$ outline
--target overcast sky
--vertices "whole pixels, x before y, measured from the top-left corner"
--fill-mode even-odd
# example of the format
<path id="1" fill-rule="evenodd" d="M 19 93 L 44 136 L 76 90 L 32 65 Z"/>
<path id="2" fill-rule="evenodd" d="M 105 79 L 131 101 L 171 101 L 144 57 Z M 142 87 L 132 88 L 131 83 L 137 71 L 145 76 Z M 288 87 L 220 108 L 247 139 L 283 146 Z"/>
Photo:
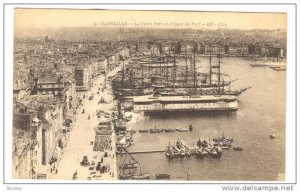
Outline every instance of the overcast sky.
<path id="1" fill-rule="evenodd" d="M 85 10 L 63 9 L 15 9 L 15 29 L 43 28 L 74 27 L 93 27 L 100 26 L 111 27 L 115 26 L 120 27 L 121 25 L 127 27 L 158 27 L 162 28 L 166 27 L 187 28 L 200 28 L 213 29 L 218 28 L 241 29 L 286 29 L 286 13 L 245 13 L 223 12 L 186 12 L 164 11 L 121 11 L 99 10 Z M 120 25 L 115 25 L 110 22 L 124 22 Z"/>

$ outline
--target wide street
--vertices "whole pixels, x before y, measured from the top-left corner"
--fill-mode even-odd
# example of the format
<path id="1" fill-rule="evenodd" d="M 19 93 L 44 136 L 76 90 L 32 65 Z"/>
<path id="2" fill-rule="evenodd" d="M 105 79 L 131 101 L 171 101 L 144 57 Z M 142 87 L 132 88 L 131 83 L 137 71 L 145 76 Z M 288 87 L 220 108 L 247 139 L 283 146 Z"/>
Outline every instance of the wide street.
<path id="1" fill-rule="evenodd" d="M 116 157 L 115 152 L 115 133 L 112 134 L 112 151 L 105 151 L 108 153 L 108 157 L 104 158 L 104 152 L 93 151 L 93 146 L 90 142 L 95 140 L 95 133 L 94 128 L 98 125 L 99 121 L 96 114 L 96 110 L 111 111 L 113 107 L 112 96 L 113 95 L 109 92 L 109 88 L 106 88 L 103 93 L 99 88 L 103 86 L 105 78 L 104 75 L 100 75 L 93 80 L 92 84 L 90 91 L 80 93 L 80 98 L 83 98 L 83 94 L 85 97 L 82 101 L 83 105 L 78 109 L 77 113 L 74 118 L 72 131 L 70 132 L 70 136 L 66 146 L 65 147 L 62 152 L 62 155 L 57 168 L 58 169 L 57 174 L 53 172 L 48 177 L 48 179 L 72 179 L 74 174 L 77 170 L 77 180 L 86 180 L 89 176 L 92 179 L 117 179 Z M 96 174 L 90 175 L 91 171 L 88 167 L 84 167 L 79 164 L 83 160 L 83 156 L 87 156 L 89 161 L 90 162 L 94 161 L 97 165 L 101 158 L 103 158 L 103 164 L 110 168 L 108 172 L 100 174 L 98 170 Z M 114 74 L 121 68 L 118 67 L 108 73 L 107 77 Z M 105 99 L 106 103 L 98 104 L 102 96 Z M 94 97 L 91 101 L 89 98 L 93 93 Z M 83 109 L 86 112 L 82 113 Z M 90 116 L 90 119 L 87 118 Z"/>

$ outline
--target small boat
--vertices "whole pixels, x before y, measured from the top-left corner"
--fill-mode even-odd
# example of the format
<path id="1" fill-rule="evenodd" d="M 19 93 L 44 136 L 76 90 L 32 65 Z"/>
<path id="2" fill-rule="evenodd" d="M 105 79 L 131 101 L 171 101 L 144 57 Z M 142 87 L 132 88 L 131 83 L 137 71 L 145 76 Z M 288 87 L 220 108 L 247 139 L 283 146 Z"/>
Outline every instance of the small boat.
<path id="1" fill-rule="evenodd" d="M 189 129 L 183 128 L 176 128 L 176 131 L 181 132 L 185 132 L 189 131 Z"/>
<path id="2" fill-rule="evenodd" d="M 215 150 L 214 148 L 208 151 L 209 155 L 211 155 L 213 157 L 218 157 L 218 153 L 217 150 Z"/>
<path id="3" fill-rule="evenodd" d="M 173 128 L 165 128 L 164 131 L 167 132 L 175 132 L 177 130 Z"/>
<path id="4" fill-rule="evenodd" d="M 149 132 L 149 129 L 142 129 L 138 131 L 141 133 Z"/>
<path id="5" fill-rule="evenodd" d="M 129 173 L 121 172 L 119 175 L 119 179 L 121 180 L 125 180 L 130 179 L 133 177 L 133 172 L 127 172 Z"/>
<path id="6" fill-rule="evenodd" d="M 279 68 L 281 67 L 279 66 L 271 66 L 270 68 L 272 69 Z"/>
<path id="7" fill-rule="evenodd" d="M 270 139 L 275 139 L 276 138 L 276 134 L 271 134 L 270 137 Z"/>
<path id="8" fill-rule="evenodd" d="M 286 63 L 284 62 L 256 62 L 249 65 L 252 67 L 282 67 L 286 66 Z"/>
<path id="9" fill-rule="evenodd" d="M 197 148 L 199 149 L 196 149 L 195 154 L 197 158 L 203 158 L 204 156 L 204 152 L 201 148 Z"/>
<path id="10" fill-rule="evenodd" d="M 152 128 L 154 129 L 150 129 L 150 133 L 159 133 L 163 131 L 162 129 Z"/>
<path id="11" fill-rule="evenodd" d="M 222 149 L 219 145 L 217 148 L 216 146 L 217 155 L 220 156 L 222 155 Z"/>
<path id="12" fill-rule="evenodd" d="M 180 157 L 182 158 L 186 156 L 186 154 L 184 150 L 181 150 L 180 153 Z"/>
<path id="13" fill-rule="evenodd" d="M 173 153 L 169 151 L 166 151 L 165 156 L 169 159 L 173 159 L 175 157 Z"/>
<path id="14" fill-rule="evenodd" d="M 273 68 L 273 70 L 278 71 L 286 71 L 286 68 Z"/>
<path id="15" fill-rule="evenodd" d="M 148 173 L 140 175 L 135 175 L 131 177 L 131 179 L 136 180 L 146 180 L 150 179 L 150 174 Z"/>
<path id="16" fill-rule="evenodd" d="M 190 150 L 185 150 L 185 156 L 190 157 L 191 157 L 191 153 Z"/>
<path id="17" fill-rule="evenodd" d="M 162 174 L 156 174 L 156 179 L 170 179 L 170 175 L 168 174 L 160 173 Z"/>
<path id="18" fill-rule="evenodd" d="M 241 147 L 233 147 L 233 150 L 238 151 L 242 151 L 244 149 Z"/>
<path id="19" fill-rule="evenodd" d="M 121 170 L 122 169 L 133 169 L 138 167 L 138 163 L 126 163 L 128 164 L 124 164 L 119 166 Z"/>
<path id="20" fill-rule="evenodd" d="M 207 156 L 209 154 L 205 149 L 202 153 L 203 156 Z"/>

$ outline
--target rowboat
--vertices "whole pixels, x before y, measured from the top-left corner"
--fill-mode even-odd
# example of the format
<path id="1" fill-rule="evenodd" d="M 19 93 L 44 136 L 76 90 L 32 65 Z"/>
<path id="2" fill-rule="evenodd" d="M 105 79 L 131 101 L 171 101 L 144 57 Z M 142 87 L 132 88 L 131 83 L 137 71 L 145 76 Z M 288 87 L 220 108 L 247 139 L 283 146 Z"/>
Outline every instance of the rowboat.
<path id="1" fill-rule="evenodd" d="M 120 170 L 121 168 L 124 169 L 130 169 L 137 168 L 138 167 L 138 163 L 127 163 L 120 166 Z"/>
<path id="2" fill-rule="evenodd" d="M 242 147 L 233 147 L 233 150 L 240 151 L 244 150 L 243 149 Z"/>
<path id="3" fill-rule="evenodd" d="M 150 174 L 148 173 L 145 174 L 132 176 L 131 179 L 134 180 L 146 180 L 150 179 Z"/>
<path id="4" fill-rule="evenodd" d="M 142 129 L 138 131 L 141 133 L 149 132 L 149 129 Z"/>
<path id="5" fill-rule="evenodd" d="M 181 132 L 185 132 L 189 131 L 189 129 L 183 128 L 176 128 L 176 131 Z"/>
<path id="6" fill-rule="evenodd" d="M 164 130 L 160 129 L 152 128 L 154 129 L 150 129 L 150 133 L 159 133 L 163 131 Z"/>
<path id="7" fill-rule="evenodd" d="M 177 130 L 173 128 L 165 128 L 164 131 L 167 132 L 175 132 Z"/>
<path id="8" fill-rule="evenodd" d="M 156 179 L 170 179 L 170 175 L 168 174 L 163 173 L 161 174 L 156 174 Z"/>

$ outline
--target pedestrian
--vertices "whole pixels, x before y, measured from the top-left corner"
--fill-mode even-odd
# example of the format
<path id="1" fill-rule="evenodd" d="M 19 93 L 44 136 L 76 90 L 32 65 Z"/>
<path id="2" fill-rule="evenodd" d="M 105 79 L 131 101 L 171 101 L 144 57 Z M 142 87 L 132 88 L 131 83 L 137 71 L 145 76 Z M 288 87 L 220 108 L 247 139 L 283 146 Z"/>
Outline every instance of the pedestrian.
<path id="1" fill-rule="evenodd" d="M 50 173 L 52 173 L 52 167 L 50 170 Z"/>
<path id="2" fill-rule="evenodd" d="M 57 168 L 55 171 L 56 175 L 58 172 Z"/>

